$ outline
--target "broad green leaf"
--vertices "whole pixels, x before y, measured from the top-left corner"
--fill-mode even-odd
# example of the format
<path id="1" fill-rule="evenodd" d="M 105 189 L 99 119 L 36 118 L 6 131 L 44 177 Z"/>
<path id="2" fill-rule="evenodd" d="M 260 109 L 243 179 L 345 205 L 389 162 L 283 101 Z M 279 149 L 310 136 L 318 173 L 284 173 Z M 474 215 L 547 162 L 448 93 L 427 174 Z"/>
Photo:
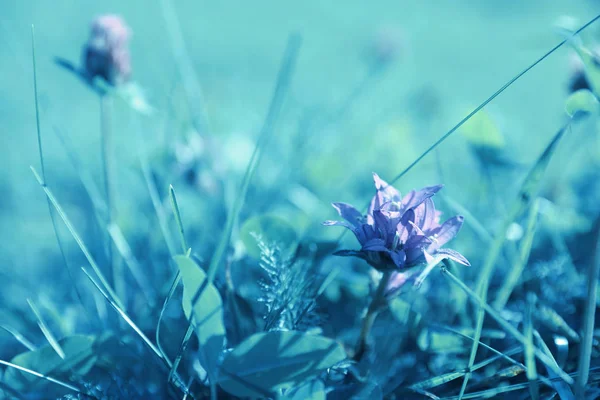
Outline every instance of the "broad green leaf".
<path id="1" fill-rule="evenodd" d="M 219 384 L 225 390 L 234 395 L 242 397 L 264 397 L 277 390 L 295 387 L 317 376 L 324 371 L 346 358 L 346 354 L 340 345 L 333 339 L 297 331 L 273 331 L 252 335 L 230 352 L 223 361 L 220 370 Z"/>
<path id="2" fill-rule="evenodd" d="M 590 91 L 586 89 L 581 89 L 571 94 L 567 99 L 565 105 L 565 109 L 568 115 L 572 117 L 579 112 L 583 113 L 596 114 L 600 111 L 600 103 L 594 94 Z"/>
<path id="3" fill-rule="evenodd" d="M 76 375 L 86 375 L 97 361 L 97 356 L 93 350 L 95 338 L 91 336 L 78 335 L 64 338 L 58 341 L 65 355 L 65 360 L 61 359 L 52 346 L 47 345 L 35 350 L 22 353 L 14 357 L 10 362 L 54 378 L 66 378 Z M 56 388 L 52 384 L 37 377 L 9 367 L 4 374 L 3 382 L 19 392 L 31 391 L 50 390 Z"/>
<path id="4" fill-rule="evenodd" d="M 294 390 L 291 391 L 284 396 L 284 399 L 293 400 L 325 400 L 326 398 L 325 386 L 322 381 L 318 380 L 314 380 L 308 382 Z"/>
<path id="5" fill-rule="evenodd" d="M 217 362 L 223 348 L 225 333 L 222 299 L 216 287 L 208 281 L 206 273 L 193 260 L 188 257 L 182 255 L 173 257 L 179 269 L 184 288 L 182 303 L 183 309 L 187 318 L 192 320 L 200 345 L 201 364 L 213 377 L 216 370 Z"/>
<path id="6" fill-rule="evenodd" d="M 461 134 L 474 146 L 498 149 L 505 147 L 505 140 L 501 132 L 496 123 L 492 118 L 485 110 L 481 110 L 467 121 L 464 124 L 461 129 Z"/>
<path id="7" fill-rule="evenodd" d="M 255 258 L 260 258 L 261 253 L 254 235 L 258 235 L 265 243 L 270 243 L 274 242 L 281 246 L 282 250 L 291 250 L 296 243 L 297 238 L 297 234 L 294 228 L 287 222 L 281 218 L 274 215 L 259 215 L 251 218 L 245 221 L 241 228 L 240 235 L 241 239 L 244 244 L 249 255 Z"/>

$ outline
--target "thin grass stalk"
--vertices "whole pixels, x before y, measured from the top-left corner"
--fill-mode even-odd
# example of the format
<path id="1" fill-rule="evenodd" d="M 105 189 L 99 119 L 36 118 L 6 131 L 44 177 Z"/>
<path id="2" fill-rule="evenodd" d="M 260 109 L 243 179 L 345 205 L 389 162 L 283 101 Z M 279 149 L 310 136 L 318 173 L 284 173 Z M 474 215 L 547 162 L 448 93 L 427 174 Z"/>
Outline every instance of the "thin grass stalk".
<path id="1" fill-rule="evenodd" d="M 301 42 L 301 37 L 297 34 L 293 34 L 289 36 L 285 52 L 276 83 L 275 88 L 266 118 L 264 122 L 257 142 L 248 165 L 235 201 L 231 209 L 228 214 L 224 230 L 216 250 L 211 260 L 207 273 L 208 281 L 212 282 L 222 261 L 224 255 L 229 244 L 234 224 L 242 208 L 250 182 L 254 176 L 262 155 L 265 146 L 273 132 L 281 110 L 285 96 L 288 91 L 294 69 L 296 63 Z"/>
<path id="2" fill-rule="evenodd" d="M 32 23 L 31 28 L 32 64 L 33 68 L 34 96 L 35 106 L 36 124 L 37 140 L 42 182 L 46 184 L 46 178 L 44 156 L 42 141 L 40 121 L 40 117 L 38 97 L 37 70 L 35 43 L 35 29 Z M 67 260 L 62 242 L 58 230 L 52 206 L 48 198 L 46 201 L 55 237 L 61 257 L 76 296 L 84 312 L 84 315 L 90 323 L 91 319 L 83 301 L 81 294 L 77 286 L 76 281 Z"/>
<path id="3" fill-rule="evenodd" d="M 204 102 L 202 86 L 196 75 L 193 65 L 186 47 L 182 31 L 181 26 L 171 0 L 161 0 L 160 2 L 163 15 L 175 62 L 182 81 L 186 96 L 187 104 L 191 114 L 194 127 L 198 133 L 210 133 L 207 114 Z"/>
<path id="4" fill-rule="evenodd" d="M 83 391 L 76 387 L 67 383 L 51 377 L 43 374 L 21 366 L 2 360 L 0 360 L 0 365 L 4 365 L 11 368 L 15 369 L 37 377 L 42 379 L 53 383 L 68 389 L 80 394 L 85 394 Z M 92 396 L 92 398 L 97 399 L 97 398 Z"/>
<path id="5" fill-rule="evenodd" d="M 34 314 L 37 320 L 38 325 L 45 337 L 48 342 L 55 351 L 60 358 L 64 360 L 66 356 L 64 351 L 58 341 L 52 333 L 46 323 L 41 314 L 31 299 L 27 299 L 27 302 Z"/>
<path id="6" fill-rule="evenodd" d="M 99 95 L 100 113 L 100 123 L 102 150 L 101 152 L 102 160 L 102 167 L 107 213 L 105 226 L 109 227 L 113 224 L 115 217 L 115 189 L 116 185 L 115 178 L 116 177 L 115 170 L 114 148 L 112 126 L 112 99 L 109 94 Z M 126 289 L 122 263 L 115 257 L 115 253 L 114 245 L 109 233 L 106 231 L 106 248 L 109 267 L 109 273 L 108 278 L 115 288 L 116 292 L 123 301 L 126 302 Z"/>
<path id="7" fill-rule="evenodd" d="M 533 239 L 536 231 L 537 219 L 539 208 L 539 201 L 536 199 L 533 203 L 530 209 L 525 234 L 520 247 L 519 256 L 508 273 L 508 275 L 500 289 L 498 290 L 496 299 L 494 300 L 493 305 L 496 309 L 502 309 L 505 305 L 517 284 L 528 261 L 533 243 Z"/>
<path id="8" fill-rule="evenodd" d="M 61 218 L 78 245 L 102 284 L 104 288 L 119 307 L 124 308 L 123 304 L 117 295 L 108 283 L 104 275 L 85 244 L 70 221 L 68 217 L 51 191 L 32 165 L 30 168 L 39 184 Z"/>
<path id="9" fill-rule="evenodd" d="M 82 266 L 82 270 L 97 290 L 126 323 L 135 331 L 145 344 L 163 363 L 168 369 L 169 365 L 167 361 L 163 356 L 157 346 L 152 343 L 149 339 L 122 308 L 111 299 L 109 295 L 105 292 L 101 286 L 89 272 Z M 182 379 L 178 374 L 174 374 L 175 379 L 173 381 L 177 387 L 185 393 L 189 393 Z"/>
<path id="10" fill-rule="evenodd" d="M 20 343 L 30 351 L 34 351 L 37 347 L 21 334 L 15 330 L 9 327 L 2 325 L 0 325 L 0 329 L 4 330 L 12 336 Z"/>

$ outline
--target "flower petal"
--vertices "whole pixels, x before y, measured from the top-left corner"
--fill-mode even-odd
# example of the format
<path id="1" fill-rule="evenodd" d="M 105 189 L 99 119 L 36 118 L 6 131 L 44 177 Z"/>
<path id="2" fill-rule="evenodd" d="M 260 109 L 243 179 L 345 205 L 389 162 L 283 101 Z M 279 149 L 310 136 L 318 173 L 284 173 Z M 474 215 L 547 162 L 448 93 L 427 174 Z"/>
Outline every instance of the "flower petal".
<path id="1" fill-rule="evenodd" d="M 406 253 L 402 250 L 397 250 L 395 251 L 390 251 L 389 254 L 392 260 L 398 269 L 404 267 L 406 260 Z"/>
<path id="2" fill-rule="evenodd" d="M 384 241 L 387 243 L 391 233 L 395 230 L 395 227 L 391 225 L 390 221 L 388 217 L 385 213 L 380 210 L 376 210 L 373 212 L 374 224 L 374 228 L 375 232 L 379 232 Z"/>
<path id="3" fill-rule="evenodd" d="M 413 284 L 417 287 L 420 287 L 426 278 L 431 272 L 442 260 L 446 258 L 445 256 L 437 253 L 434 255 L 429 254 L 427 251 L 424 251 L 425 261 L 426 259 L 427 264 L 423 271 L 419 275 Z"/>
<path id="4" fill-rule="evenodd" d="M 404 271 L 396 271 L 391 273 L 390 279 L 386 287 L 385 296 L 389 298 L 397 293 L 399 289 L 400 289 L 408 282 L 413 278 L 415 274 L 415 270 L 408 270 Z"/>
<path id="5" fill-rule="evenodd" d="M 353 206 L 345 203 L 340 202 L 332 203 L 332 205 L 338 212 L 340 216 L 350 223 L 356 227 L 357 226 L 362 223 L 363 219 L 363 215 Z"/>
<path id="6" fill-rule="evenodd" d="M 422 247 L 414 247 L 412 248 L 406 248 L 405 250 L 407 257 L 406 264 L 409 265 L 413 265 L 418 263 L 422 261 L 424 250 Z"/>
<path id="7" fill-rule="evenodd" d="M 399 201 L 401 197 L 400 192 L 383 180 L 375 173 L 373 173 L 374 183 L 375 181 L 375 186 L 378 192 L 382 192 L 384 195 L 387 201 Z"/>
<path id="8" fill-rule="evenodd" d="M 363 245 L 361 250 L 364 251 L 382 251 L 387 252 L 388 250 L 385 245 L 385 241 L 379 238 L 374 238 L 369 240 Z"/>
<path id="9" fill-rule="evenodd" d="M 458 263 L 462 264 L 466 266 L 471 266 L 470 262 L 466 259 L 463 255 L 456 251 L 451 249 L 441 249 L 437 250 L 436 255 L 439 254 L 444 255 L 444 258 L 448 258 Z"/>
<path id="10" fill-rule="evenodd" d="M 413 230 L 412 222 L 413 222 L 415 218 L 415 214 L 414 210 L 410 209 L 403 214 L 399 222 L 396 227 L 396 232 L 399 238 L 400 243 L 405 244 Z"/>
<path id="11" fill-rule="evenodd" d="M 380 209 L 385 203 L 390 202 L 398 202 L 401 200 L 401 196 L 400 192 L 383 180 L 375 173 L 372 174 L 374 179 L 376 190 L 377 190 L 375 195 L 372 199 L 369 207 L 367 215 L 371 216 L 375 210 Z"/>
<path id="12" fill-rule="evenodd" d="M 366 240 L 363 228 L 363 226 L 360 226 L 356 227 L 345 221 L 340 221 L 328 220 L 323 222 L 322 221 L 322 225 L 329 226 L 341 226 L 346 228 L 352 231 L 357 239 L 361 244 L 365 242 Z"/>
<path id="13" fill-rule="evenodd" d="M 342 226 L 351 230 L 354 230 L 354 227 L 347 222 L 345 221 L 325 220 L 327 221 L 322 222 L 322 225 L 329 226 Z"/>
<path id="14" fill-rule="evenodd" d="M 421 204 L 414 208 L 415 216 L 414 223 L 420 228 L 424 231 L 428 231 L 437 227 L 437 223 L 435 225 L 436 211 L 432 198 L 427 198 Z"/>
<path id="15" fill-rule="evenodd" d="M 354 256 L 363 259 L 367 258 L 365 254 L 359 251 L 349 250 L 339 250 L 335 252 L 332 254 L 339 256 L 343 256 L 350 257 Z"/>
<path id="16" fill-rule="evenodd" d="M 402 200 L 402 206 L 404 210 L 414 208 L 420 204 L 428 198 L 429 198 L 436 194 L 444 185 L 436 185 L 432 186 L 426 187 L 418 191 L 412 191 L 407 194 Z"/>
<path id="17" fill-rule="evenodd" d="M 433 243 L 429 246 L 428 251 L 432 252 L 438 249 L 443 246 L 457 235 L 464 221 L 464 217 L 460 216 L 456 216 L 451 218 L 445 222 L 439 227 L 435 229 L 430 232 L 434 239 Z"/>

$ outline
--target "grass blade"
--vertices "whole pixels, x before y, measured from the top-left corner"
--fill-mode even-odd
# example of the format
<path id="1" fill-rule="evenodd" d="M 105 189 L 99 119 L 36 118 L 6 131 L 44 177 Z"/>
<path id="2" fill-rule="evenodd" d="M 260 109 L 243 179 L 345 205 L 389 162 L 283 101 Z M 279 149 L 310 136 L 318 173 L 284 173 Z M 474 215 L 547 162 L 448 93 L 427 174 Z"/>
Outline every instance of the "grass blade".
<path id="1" fill-rule="evenodd" d="M 390 185 L 392 185 L 400 179 L 432 151 L 443 142 L 463 125 L 472 117 L 523 76 L 539 64 L 564 45 L 573 37 L 577 35 L 587 28 L 599 19 L 600 19 L 600 15 L 597 15 L 574 32 L 571 37 L 563 40 L 511 79 L 472 111 L 460 121 L 452 128 L 433 144 L 423 153 L 407 167 L 393 179 L 391 180 Z"/>
<path id="2" fill-rule="evenodd" d="M 73 391 L 77 393 L 84 394 L 81 390 L 74 386 L 51 377 L 32 370 L 26 368 L 0 359 L 0 365 L 4 365 L 8 367 L 13 368 L 26 373 L 40 378 L 53 383 Z"/>
<path id="3" fill-rule="evenodd" d="M 142 339 L 147 346 L 157 355 L 162 359 L 162 356 L 156 347 L 145 335 L 141 330 L 131 319 L 123 309 L 103 290 L 102 285 L 98 283 L 88 271 L 82 266 L 82 270 L 92 283 L 96 287 L 100 293 L 117 312 L 122 318 Z"/>
<path id="4" fill-rule="evenodd" d="M 525 365 L 527 366 L 526 373 L 527 378 L 529 381 L 529 389 L 532 400 L 539 400 L 539 392 L 538 377 L 535 358 L 535 346 L 533 342 L 533 320 L 532 316 L 535 305 L 535 295 L 532 293 L 528 293 L 527 298 L 527 306 L 524 324 L 524 335 L 526 339 L 525 348 Z"/>
<path id="5" fill-rule="evenodd" d="M 133 253 L 131 248 L 119 226 L 113 223 L 107 228 L 115 246 L 121 257 L 125 262 L 134 278 L 142 290 L 143 294 L 150 303 L 151 308 L 154 304 L 155 293 L 140 264 Z"/>
<path id="6" fill-rule="evenodd" d="M 51 346 L 56 352 L 60 358 L 64 360 L 66 356 L 62 348 L 48 327 L 43 318 L 41 314 L 31 299 L 27 299 L 27 302 L 35 315 L 37 319 L 37 323 L 45 337 Z"/>
<path id="7" fill-rule="evenodd" d="M 119 315 L 140 337 L 146 346 L 163 362 L 168 366 L 167 362 L 160 351 L 148 338 L 121 307 L 112 300 L 108 294 L 104 291 L 102 287 L 86 269 L 82 266 L 82 270 L 99 292 Z M 174 382 L 180 389 L 184 390 L 184 393 L 187 393 L 186 386 L 180 376 L 179 377 L 176 373 Z"/>
<path id="8" fill-rule="evenodd" d="M 586 29 L 600 18 L 599 14 L 575 31 L 566 39 L 559 43 L 527 67 L 521 72 L 512 78 L 494 93 L 485 100 L 435 142 L 392 180 L 388 183 L 392 185 L 396 183 L 424 158 L 438 146 L 446 140 L 478 112 L 486 106 L 520 78 L 568 42 L 574 37 Z M 337 240 L 338 244 L 347 232 L 345 229 Z M 363 208 L 367 209 L 368 204 Z"/>
<path id="9" fill-rule="evenodd" d="M 94 259 L 62 208 L 53 194 L 34 168 L 30 167 L 36 179 L 44 191 L 46 195 L 56 210 L 83 253 L 87 260 L 98 277 L 103 286 L 110 295 L 111 297 L 120 308 L 123 308 L 122 303 L 112 288 L 111 288 Z"/>
<path id="10" fill-rule="evenodd" d="M 188 106 L 194 127 L 200 133 L 204 133 L 209 132 L 207 113 L 205 108 L 202 88 L 194 70 L 194 68 L 185 45 L 182 30 L 171 0 L 161 0 L 161 4 L 162 14 L 164 18 L 168 36 L 171 42 L 175 64 L 178 68 L 179 73 L 182 80 L 185 91 Z"/>
<path id="11" fill-rule="evenodd" d="M 273 131 L 281 109 L 285 95 L 289 86 L 296 61 L 300 44 L 300 37 L 292 34 L 288 39 L 286 50 L 279 73 L 271 103 L 260 134 L 254 150 L 244 175 L 239 192 L 231 209 L 228 214 L 226 224 L 220 240 L 211 260 L 207 273 L 208 283 L 213 281 L 230 241 L 232 230 L 245 199 L 249 184 L 257 168 L 264 148 Z M 180 348 L 185 350 L 188 341 L 190 340 L 193 328 L 190 324 Z M 174 192 L 171 187 L 170 193 L 174 208 L 178 214 L 177 202 L 173 202 Z M 182 246 L 187 249 L 186 238 L 182 238 Z M 173 365 L 172 370 L 176 371 L 178 363 Z M 183 236 L 183 228 L 180 224 L 180 232 Z M 196 295 L 193 297 L 197 300 L 200 296 Z M 181 350 L 177 358 L 181 359 Z M 174 282 L 179 278 L 177 275 Z M 191 304 L 194 306 L 195 300 Z"/>
<path id="12" fill-rule="evenodd" d="M 173 210 L 180 237 L 182 249 L 182 254 L 188 254 L 191 249 L 188 246 L 185 236 L 184 229 L 179 208 L 174 189 L 171 184 L 169 187 L 169 196 L 170 200 Z"/>
<path id="13" fill-rule="evenodd" d="M 575 398 L 570 386 L 561 380 L 557 379 L 556 374 L 550 369 L 546 368 L 550 378 L 552 386 L 556 391 L 559 395 L 561 400 L 574 400 Z M 551 359 L 554 365 L 555 364 L 558 368 L 558 364 L 555 359 L 550 350 L 546 344 L 537 330 L 534 330 L 533 334 L 542 351 Z"/>
<path id="14" fill-rule="evenodd" d="M 92 174 L 86 169 L 74 150 L 68 143 L 62 132 L 56 127 L 54 127 L 54 132 L 68 157 L 72 167 L 78 174 L 80 180 L 94 208 L 94 209 L 99 226 L 104 226 L 104 221 L 106 220 L 107 206 L 98 187 L 94 181 Z"/>
<path id="15" fill-rule="evenodd" d="M 185 334 L 181 344 L 176 357 L 172 365 L 169 373 L 168 380 L 171 380 L 173 375 L 175 374 L 182 359 L 185 351 L 188 345 L 194 331 L 192 324 L 190 324 Z"/>
<path id="16" fill-rule="evenodd" d="M 166 215 L 160 200 L 160 196 L 151 175 L 147 160 L 145 159 L 145 155 L 140 155 L 140 162 L 143 176 L 146 183 L 153 207 L 155 211 L 163 237 L 165 241 L 168 251 L 172 258 L 176 254 L 175 246 L 173 243 L 169 232 Z M 140 137 L 140 142 L 144 142 L 143 141 Z"/>
<path id="17" fill-rule="evenodd" d="M 465 223 L 471 227 L 475 233 L 477 233 L 478 237 L 487 243 L 491 243 L 493 240 L 493 238 L 489 231 L 487 230 L 469 210 L 450 197 L 444 194 L 438 193 L 438 194 L 447 205 L 454 211 L 458 214 L 464 216 Z"/>
<path id="18" fill-rule="evenodd" d="M 512 266 L 502 286 L 497 292 L 497 296 L 493 303 L 494 308 L 498 309 L 502 309 L 505 305 L 517 284 L 528 261 L 531 250 L 536 229 L 538 212 L 539 212 L 539 201 L 535 200 L 530 208 L 528 218 L 526 231 L 522 240 L 518 259 Z"/>
<path id="19" fill-rule="evenodd" d="M 31 25 L 31 40 L 32 60 L 33 72 L 34 94 L 37 138 L 38 150 L 40 161 L 40 166 L 42 174 L 42 180 L 45 185 L 46 181 L 45 166 L 41 132 L 38 96 L 37 71 L 35 44 L 35 32 L 34 25 Z M 60 253 L 68 275 L 76 296 L 83 309 L 85 317 L 91 320 L 89 316 L 81 295 L 67 260 L 57 227 L 55 218 L 50 201 L 46 199 L 54 233 Z"/>
<path id="20" fill-rule="evenodd" d="M 480 296 L 483 303 L 487 305 L 487 295 L 489 284 L 502 249 L 505 239 L 505 233 L 513 222 L 528 206 L 532 198 L 534 198 L 540 186 L 543 175 L 558 144 L 570 126 L 571 120 L 566 125 L 557 132 L 528 173 L 522 184 L 518 195 L 502 225 L 490 247 L 485 261 L 478 278 L 475 292 Z M 475 339 L 472 346 L 468 364 L 468 368 L 472 367 L 475 361 L 484 320 L 485 314 L 482 308 L 476 303 L 476 312 Z M 460 393 L 464 393 L 471 374 L 466 374 Z"/>
<path id="21" fill-rule="evenodd" d="M 577 382 L 576 382 L 576 399 L 584 399 L 585 395 L 585 389 L 588 382 L 594 337 L 594 333 L 595 315 L 597 304 L 596 300 L 597 296 L 598 279 L 600 274 L 600 217 L 595 224 L 595 233 L 596 245 L 594 253 L 588 269 L 587 278 L 587 294 L 584 314 L 583 333 L 579 357 Z"/>
<path id="22" fill-rule="evenodd" d="M 506 332 L 512 336 L 524 346 L 526 343 L 526 338 L 515 328 L 512 325 L 502 318 L 498 312 L 486 303 L 473 291 L 469 288 L 459 279 L 447 270 L 447 268 L 442 268 L 442 272 L 454 283 L 460 287 L 469 297 L 471 301 L 479 305 L 479 307 L 489 314 Z M 535 356 L 543 363 L 567 383 L 572 384 L 573 380 L 570 376 L 561 369 L 545 354 L 535 347 Z"/>
<path id="23" fill-rule="evenodd" d="M 188 341 L 194 328 L 189 324 L 182 344 L 179 349 L 181 349 L 176 358 L 174 363 L 172 363 L 166 354 L 160 343 L 160 330 L 162 321 L 168 305 L 181 279 L 179 268 L 178 269 L 173 280 L 166 298 L 163 303 L 157 324 L 157 327 L 155 337 L 158 347 L 167 362 L 167 365 L 171 368 L 168 379 L 170 381 L 177 369 Z M 186 239 L 182 219 L 174 189 L 172 185 L 169 186 L 169 197 L 173 212 L 180 235 L 180 238 L 183 254 L 187 256 L 191 253 L 191 248 L 189 248 Z"/>
<path id="24" fill-rule="evenodd" d="M 0 325 L 0 329 L 4 330 L 5 331 L 14 337 L 15 339 L 29 350 L 32 351 L 36 350 L 37 347 L 34 345 L 20 333 L 13 329 L 3 325 Z"/>
<path id="25" fill-rule="evenodd" d="M 150 197 L 154 209 L 158 220 L 161 231 L 171 257 L 176 255 L 175 245 L 173 243 L 171 236 L 169 232 L 166 214 L 160 198 L 158 190 L 153 180 L 146 153 L 145 141 L 140 133 L 141 129 L 142 128 L 136 129 L 140 149 L 139 158 L 141 169 Z"/>
<path id="26" fill-rule="evenodd" d="M 245 199 L 249 184 L 256 170 L 262 155 L 262 151 L 272 134 L 283 104 L 285 95 L 289 87 L 300 47 L 301 37 L 296 34 L 292 34 L 289 38 L 281 67 L 279 73 L 270 106 L 254 150 L 248 165 L 235 201 L 231 209 L 228 214 L 226 224 L 217 248 L 211 260 L 207 273 L 209 282 L 213 280 L 220 265 L 225 252 L 229 243 L 234 224 L 240 212 Z"/>
<path id="27" fill-rule="evenodd" d="M 426 390 L 439 386 L 464 376 L 468 371 L 464 369 L 460 371 L 451 372 L 416 383 L 410 386 L 411 390 L 419 391 Z M 504 353 L 502 353 L 490 347 L 490 349 L 498 354 L 473 366 L 471 372 L 478 370 L 502 358 L 508 358 L 518 365 L 519 363 L 509 357 L 522 351 L 520 348 L 515 348 Z M 484 343 L 480 343 L 481 345 L 485 345 Z"/>

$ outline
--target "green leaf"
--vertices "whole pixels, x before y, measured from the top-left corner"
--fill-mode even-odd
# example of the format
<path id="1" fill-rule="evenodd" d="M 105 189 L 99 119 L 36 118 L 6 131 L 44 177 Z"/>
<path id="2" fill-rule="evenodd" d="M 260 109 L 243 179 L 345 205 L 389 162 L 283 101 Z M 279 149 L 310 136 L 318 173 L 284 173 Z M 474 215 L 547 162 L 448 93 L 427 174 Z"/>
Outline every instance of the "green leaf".
<path id="1" fill-rule="evenodd" d="M 213 378 L 217 367 L 217 362 L 223 348 L 225 333 L 222 299 L 216 287 L 208 281 L 206 273 L 190 258 L 181 255 L 173 257 L 179 269 L 184 287 L 182 303 L 183 309 L 188 321 L 191 317 L 200 345 L 201 363 Z"/>
<path id="2" fill-rule="evenodd" d="M 483 147 L 497 149 L 502 149 L 505 145 L 505 141 L 503 136 L 495 121 L 492 118 L 485 110 L 481 110 L 470 118 L 461 128 L 461 133 L 469 142 L 471 144 L 478 147 Z"/>
<path id="3" fill-rule="evenodd" d="M 283 219 L 275 215 L 266 215 L 259 215 L 251 218 L 245 221 L 241 228 L 240 235 L 241 239 L 244 244 L 249 255 L 255 258 L 260 258 L 261 252 L 257 243 L 257 239 L 253 235 L 257 235 L 266 243 L 277 243 L 283 251 L 292 250 L 296 243 L 297 239 L 297 234 L 293 226 Z"/>
<path id="4" fill-rule="evenodd" d="M 278 390 L 297 386 L 317 376 L 322 372 L 346 358 L 346 354 L 342 348 L 335 340 L 321 336 L 295 331 L 273 331 L 252 335 L 230 352 L 221 364 L 219 383 L 222 388 L 231 394 L 242 397 L 266 397 L 271 393 Z"/>
<path id="5" fill-rule="evenodd" d="M 35 350 L 22 353 L 12 358 L 11 363 L 21 366 L 54 378 L 67 378 L 73 375 L 86 375 L 97 361 L 97 356 L 93 350 L 95 338 L 91 336 L 77 335 L 64 338 L 58 341 L 65 355 L 64 360 L 59 356 L 51 345 L 47 345 Z M 9 367 L 4 375 L 3 382 L 18 391 L 39 391 L 54 390 L 55 386 L 50 383 L 30 374 L 25 373 Z"/>
<path id="6" fill-rule="evenodd" d="M 568 115 L 572 117 L 579 112 L 583 113 L 596 114 L 600 111 L 600 103 L 594 94 L 590 90 L 586 89 L 581 89 L 571 94 L 567 99 L 565 105 L 565 109 Z"/>

